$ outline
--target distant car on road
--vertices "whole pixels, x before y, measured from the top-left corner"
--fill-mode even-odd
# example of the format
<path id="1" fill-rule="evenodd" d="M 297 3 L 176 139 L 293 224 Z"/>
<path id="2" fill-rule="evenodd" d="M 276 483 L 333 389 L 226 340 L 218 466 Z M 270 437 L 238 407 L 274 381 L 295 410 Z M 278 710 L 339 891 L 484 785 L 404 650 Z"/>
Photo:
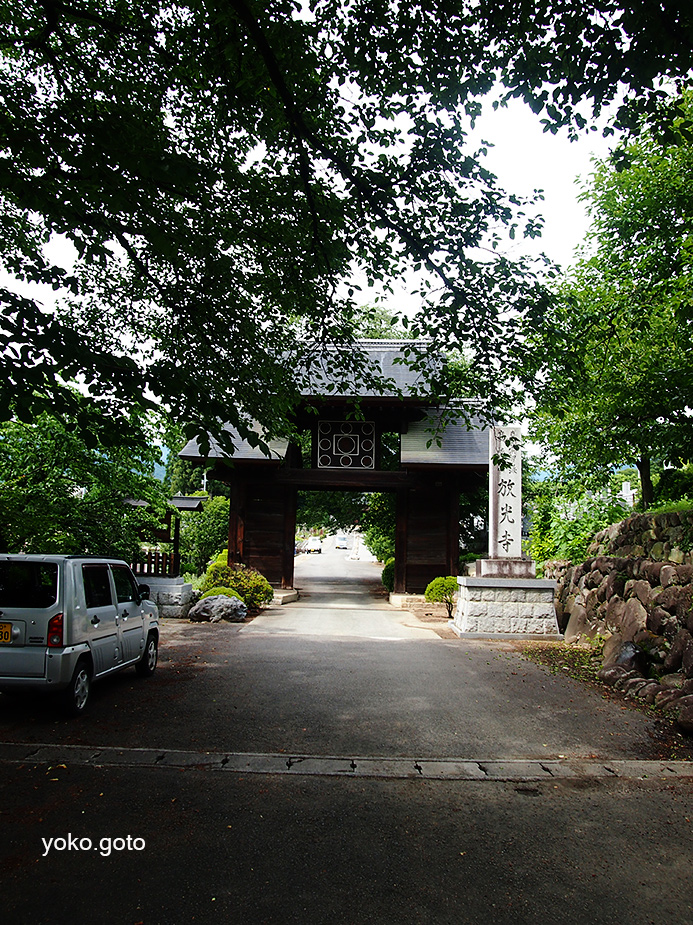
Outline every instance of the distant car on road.
<path id="1" fill-rule="evenodd" d="M 305 550 L 307 554 L 315 553 L 320 554 L 322 551 L 322 540 L 318 537 L 313 537 L 308 540 L 306 545 Z"/>
<path id="2" fill-rule="evenodd" d="M 348 540 L 346 535 L 339 535 L 336 537 L 335 548 L 338 549 L 348 549 Z"/>

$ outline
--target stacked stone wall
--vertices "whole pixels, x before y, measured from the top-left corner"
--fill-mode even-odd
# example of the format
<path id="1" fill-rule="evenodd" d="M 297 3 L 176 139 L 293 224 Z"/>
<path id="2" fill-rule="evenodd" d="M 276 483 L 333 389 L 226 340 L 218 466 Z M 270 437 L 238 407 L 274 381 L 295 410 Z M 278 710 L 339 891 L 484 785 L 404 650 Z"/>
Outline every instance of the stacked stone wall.
<path id="1" fill-rule="evenodd" d="M 190 609 L 194 602 L 193 585 L 185 583 L 180 579 L 152 578 L 145 577 L 140 581 L 149 585 L 151 594 L 150 599 L 157 605 L 161 619 L 186 619 Z"/>
<path id="2" fill-rule="evenodd" d="M 654 515 L 638 514 L 597 534 L 588 550 L 590 557 L 580 565 L 560 560 L 544 564 L 544 577 L 557 580 L 556 610 L 559 627 L 569 641 L 583 634 L 593 636 L 606 630 L 618 631 L 624 641 L 632 641 L 639 631 L 646 629 L 655 634 L 672 640 L 682 628 L 690 631 L 693 573 L 693 512 Z"/>
<path id="3" fill-rule="evenodd" d="M 615 524 L 596 534 L 588 551 L 589 555 L 611 555 L 619 557 L 642 558 L 679 564 L 693 564 L 693 511 L 656 514 L 635 514 L 620 523 Z"/>
<path id="4" fill-rule="evenodd" d="M 587 561 L 576 565 L 562 560 L 545 564 L 544 577 L 557 580 L 555 603 L 558 624 L 568 643 L 585 638 L 605 635 L 603 680 L 660 706 L 676 708 L 682 725 L 686 706 L 693 729 L 693 518 L 693 512 L 652 515 L 637 514 L 595 535 Z"/>

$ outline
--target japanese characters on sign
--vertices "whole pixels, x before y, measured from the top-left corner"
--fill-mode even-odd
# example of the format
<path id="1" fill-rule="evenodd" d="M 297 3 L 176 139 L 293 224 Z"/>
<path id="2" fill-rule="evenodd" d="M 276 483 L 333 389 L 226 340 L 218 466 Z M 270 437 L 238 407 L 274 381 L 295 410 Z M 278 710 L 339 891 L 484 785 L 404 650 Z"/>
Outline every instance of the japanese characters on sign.
<path id="1" fill-rule="evenodd" d="M 521 546 L 522 513 L 521 500 L 521 433 L 519 427 L 495 427 L 489 431 L 489 451 L 490 455 L 489 472 L 489 558 L 520 558 L 522 553 Z"/>

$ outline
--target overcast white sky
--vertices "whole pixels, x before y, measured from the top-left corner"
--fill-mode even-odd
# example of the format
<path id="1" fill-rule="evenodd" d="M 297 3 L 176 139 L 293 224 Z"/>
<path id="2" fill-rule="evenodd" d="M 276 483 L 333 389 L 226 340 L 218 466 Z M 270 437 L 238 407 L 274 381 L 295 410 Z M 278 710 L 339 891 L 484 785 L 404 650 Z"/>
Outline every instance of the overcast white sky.
<path id="1" fill-rule="evenodd" d="M 506 241 L 506 253 L 511 256 L 547 254 L 554 261 L 564 267 L 573 262 L 576 248 L 583 242 L 589 223 L 584 205 L 578 201 L 579 192 L 578 179 L 586 180 L 592 170 L 592 157 L 604 158 L 617 142 L 615 135 L 604 139 L 601 129 L 583 135 L 575 142 L 570 142 L 565 130 L 556 135 L 544 133 L 540 118 L 521 102 L 514 101 L 507 107 L 493 111 L 489 106 L 488 111 L 477 123 L 471 144 L 476 148 L 481 139 L 492 144 L 484 163 L 498 178 L 502 189 L 520 195 L 531 195 L 536 188 L 544 191 L 544 201 L 537 204 L 536 212 L 545 218 L 543 236 L 538 239 L 530 240 L 519 237 L 513 242 Z M 419 300 L 408 293 L 416 281 L 394 283 L 394 295 L 385 299 L 386 307 L 412 315 L 419 308 Z M 374 293 L 364 290 L 363 303 L 371 303 Z"/>
<path id="2" fill-rule="evenodd" d="M 525 104 L 517 103 L 511 107 L 486 114 L 479 124 L 477 134 L 494 144 L 487 159 L 487 165 L 497 176 L 506 190 L 520 194 L 531 194 L 535 188 L 544 190 L 546 200 L 538 206 L 545 219 L 545 229 L 538 245 L 528 242 L 518 242 L 517 248 L 526 248 L 532 253 L 535 246 L 561 265 L 571 263 L 576 248 L 583 240 L 588 224 L 585 208 L 578 200 L 577 178 L 586 179 L 592 170 L 591 157 L 603 158 L 616 143 L 615 137 L 603 138 L 601 130 L 581 136 L 578 141 L 570 142 L 565 131 L 555 135 L 544 132 L 539 118 Z"/>

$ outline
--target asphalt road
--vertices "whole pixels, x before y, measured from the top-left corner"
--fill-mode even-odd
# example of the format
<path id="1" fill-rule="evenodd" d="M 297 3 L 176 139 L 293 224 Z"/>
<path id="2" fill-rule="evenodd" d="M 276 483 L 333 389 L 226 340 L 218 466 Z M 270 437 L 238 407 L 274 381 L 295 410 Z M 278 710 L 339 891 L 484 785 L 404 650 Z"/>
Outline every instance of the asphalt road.
<path id="1" fill-rule="evenodd" d="M 692 825 L 693 778 L 672 773 L 659 758 L 654 719 L 528 663 L 506 643 L 464 642 L 391 608 L 377 592 L 378 566 L 329 548 L 321 555 L 299 557 L 296 573 L 301 599 L 243 625 L 203 626 L 173 622 L 164 627 L 160 667 L 148 681 L 128 672 L 97 685 L 89 715 L 66 722 L 47 701 L 0 699 L 0 901 L 4 922 L 205 923 L 539 923 L 550 917 L 569 923 L 693 923 Z"/>

